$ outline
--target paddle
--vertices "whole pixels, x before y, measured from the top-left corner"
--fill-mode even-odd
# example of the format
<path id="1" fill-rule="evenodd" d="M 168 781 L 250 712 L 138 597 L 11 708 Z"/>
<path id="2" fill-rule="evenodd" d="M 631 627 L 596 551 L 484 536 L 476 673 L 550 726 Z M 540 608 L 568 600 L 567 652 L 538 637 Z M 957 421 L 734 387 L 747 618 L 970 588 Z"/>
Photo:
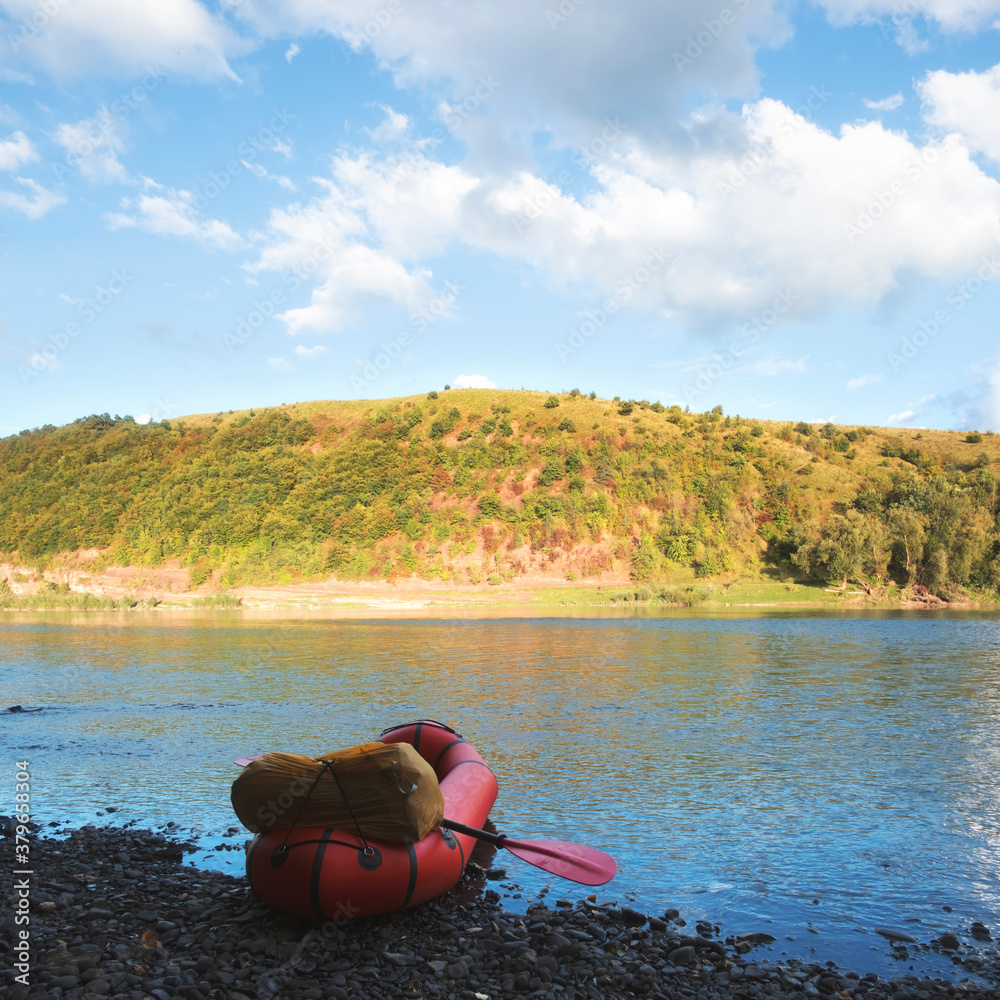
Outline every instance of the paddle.
<path id="1" fill-rule="evenodd" d="M 601 851 L 584 845 L 559 841 L 529 841 L 512 839 L 502 834 L 496 834 L 443 818 L 441 825 L 456 832 L 489 842 L 508 851 L 531 864 L 558 876 L 585 885 L 603 885 L 612 879 L 617 872 L 617 865 L 613 858 Z"/>

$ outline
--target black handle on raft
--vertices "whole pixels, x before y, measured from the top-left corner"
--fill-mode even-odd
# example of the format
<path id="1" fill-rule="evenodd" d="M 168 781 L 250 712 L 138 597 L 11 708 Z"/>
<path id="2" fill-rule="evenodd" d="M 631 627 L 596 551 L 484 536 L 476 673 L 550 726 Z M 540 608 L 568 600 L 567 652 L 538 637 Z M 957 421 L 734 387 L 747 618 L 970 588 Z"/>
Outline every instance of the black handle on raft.
<path id="1" fill-rule="evenodd" d="M 456 832 L 482 840 L 489 842 L 501 848 L 506 838 L 504 834 L 493 833 L 477 828 L 468 826 L 446 818 L 441 821 L 441 826 Z"/>

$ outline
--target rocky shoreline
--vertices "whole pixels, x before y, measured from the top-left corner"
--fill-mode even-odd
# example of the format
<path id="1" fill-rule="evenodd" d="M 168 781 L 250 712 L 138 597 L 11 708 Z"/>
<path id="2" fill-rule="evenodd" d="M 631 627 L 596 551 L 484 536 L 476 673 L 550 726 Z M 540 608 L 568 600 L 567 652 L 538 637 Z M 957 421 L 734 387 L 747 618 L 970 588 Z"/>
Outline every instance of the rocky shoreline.
<path id="1" fill-rule="evenodd" d="M 885 979 L 844 970 L 832 964 L 754 958 L 756 948 L 772 939 L 760 934 L 721 937 L 720 927 L 701 922 L 690 928 L 676 909 L 652 917 L 627 909 L 596 904 L 596 896 L 582 901 L 537 899 L 524 914 L 508 913 L 480 867 L 468 872 L 458 890 L 412 910 L 375 918 L 304 921 L 260 905 L 244 879 L 182 864 L 187 844 L 138 827 L 87 827 L 54 840 L 35 834 L 30 845 L 28 973 L 18 981 L 19 944 L 19 880 L 12 836 L 0 838 L 0 892 L 5 902 L 0 928 L 4 959 L 0 973 L 0 993 L 14 1000 L 35 997 L 213 1000 L 379 1000 L 402 997 L 483 1000 L 550 996 L 583 1000 L 638 997 L 689 1000 L 835 997 L 841 1000 L 929 1000 L 995 998 L 1000 980 L 1000 956 L 988 928 L 973 926 L 970 940 L 942 938 L 927 946 L 954 955 L 957 982 L 906 975 Z M 895 938 L 896 948 L 914 947 L 901 939 Z"/>

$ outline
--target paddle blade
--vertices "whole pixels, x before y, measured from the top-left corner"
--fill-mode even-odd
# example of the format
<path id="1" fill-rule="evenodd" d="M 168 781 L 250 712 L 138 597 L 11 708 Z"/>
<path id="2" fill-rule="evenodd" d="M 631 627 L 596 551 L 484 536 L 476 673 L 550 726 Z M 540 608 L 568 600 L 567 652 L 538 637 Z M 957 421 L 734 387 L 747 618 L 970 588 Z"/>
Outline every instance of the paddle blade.
<path id="1" fill-rule="evenodd" d="M 567 842 L 543 840 L 524 841 L 504 837 L 500 846 L 533 865 L 559 876 L 581 884 L 594 886 L 606 884 L 617 874 L 617 863 L 607 854 L 591 847 Z"/>

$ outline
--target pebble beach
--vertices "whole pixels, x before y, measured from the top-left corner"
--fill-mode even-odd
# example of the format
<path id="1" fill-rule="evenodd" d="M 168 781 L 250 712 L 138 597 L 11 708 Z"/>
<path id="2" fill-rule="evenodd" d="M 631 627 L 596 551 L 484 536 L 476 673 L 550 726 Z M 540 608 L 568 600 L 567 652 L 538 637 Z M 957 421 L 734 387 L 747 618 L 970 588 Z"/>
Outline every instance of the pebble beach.
<path id="1" fill-rule="evenodd" d="M 269 1000 L 280 997 L 307 1000 L 377 1000 L 402 997 L 483 1000 L 552 996 L 563 998 L 742 998 L 935 1000 L 998 997 L 1000 954 L 989 928 L 979 926 L 927 943 L 894 939 L 896 949 L 932 948 L 950 955 L 956 972 L 949 980 L 924 978 L 911 973 L 885 979 L 836 967 L 832 962 L 774 961 L 764 947 L 771 939 L 763 933 L 724 934 L 719 926 L 702 921 L 690 926 L 676 909 L 653 915 L 576 898 L 539 898 L 522 913 L 509 913 L 481 867 L 472 865 L 456 890 L 419 907 L 382 917 L 306 921 L 266 908 L 255 898 L 245 879 L 184 864 L 188 843 L 140 827 L 86 827 L 48 839 L 38 832 L 31 845 L 29 951 L 14 951 L 20 929 L 13 838 L 0 838 L 0 888 L 5 904 L 0 930 L 4 955 L 0 994 L 18 1000 L 30 997 L 121 997 L 130 1000 Z"/>

